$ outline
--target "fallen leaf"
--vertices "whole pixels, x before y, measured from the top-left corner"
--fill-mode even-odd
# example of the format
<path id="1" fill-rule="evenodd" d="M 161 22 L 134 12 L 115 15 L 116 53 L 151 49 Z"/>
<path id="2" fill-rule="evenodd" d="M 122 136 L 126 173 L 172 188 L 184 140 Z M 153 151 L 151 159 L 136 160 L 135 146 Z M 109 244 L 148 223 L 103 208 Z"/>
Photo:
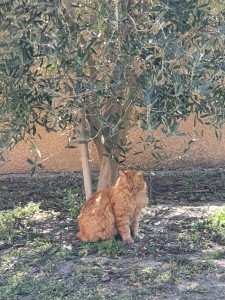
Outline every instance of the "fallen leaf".
<path id="1" fill-rule="evenodd" d="M 139 282 L 133 282 L 132 285 L 135 286 L 140 286 L 143 285 Z"/>

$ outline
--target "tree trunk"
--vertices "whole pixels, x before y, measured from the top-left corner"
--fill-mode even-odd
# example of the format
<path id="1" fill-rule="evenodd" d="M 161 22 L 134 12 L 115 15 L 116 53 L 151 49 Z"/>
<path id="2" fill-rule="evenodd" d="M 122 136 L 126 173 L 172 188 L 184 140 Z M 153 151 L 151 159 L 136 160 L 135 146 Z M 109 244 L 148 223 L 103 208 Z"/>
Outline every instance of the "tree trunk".
<path id="1" fill-rule="evenodd" d="M 88 200 L 92 194 L 92 183 L 90 166 L 89 162 L 88 147 L 87 143 L 83 144 L 80 144 L 80 149 L 82 160 L 82 165 L 83 177 L 85 192 L 86 200 Z"/>
<path id="2" fill-rule="evenodd" d="M 82 162 L 83 179 L 84 183 L 85 192 L 86 200 L 91 196 L 93 192 L 92 189 L 92 183 L 90 165 L 89 160 L 89 156 L 87 140 L 86 133 L 86 126 L 84 109 L 81 109 L 77 111 L 77 119 L 78 123 L 77 128 L 79 130 L 80 134 L 79 139 L 80 137 L 80 144 L 79 146 L 81 154 Z M 68 23 L 72 26 L 77 25 L 76 22 L 75 11 L 71 3 L 71 1 L 67 0 L 63 0 L 62 3 L 63 6 L 66 10 L 66 18 Z M 83 37 L 83 35 L 81 35 L 81 43 L 85 43 L 85 41 Z M 90 70 L 94 73 L 95 70 Z"/>
<path id="3" fill-rule="evenodd" d="M 126 140 L 129 129 L 129 119 L 128 117 L 131 111 L 132 110 L 129 110 L 129 114 L 127 114 L 125 119 L 124 122 L 124 129 L 121 130 L 114 140 L 106 139 L 107 141 L 102 142 L 102 138 L 98 136 L 94 141 L 98 151 L 98 155 L 100 163 L 99 177 L 97 190 L 100 190 L 105 189 L 114 185 L 118 176 L 118 171 L 121 165 L 117 162 L 119 161 L 121 152 L 122 152 L 121 147 L 116 146 L 119 145 L 121 140 L 124 141 Z M 110 149 L 111 153 L 108 153 L 106 149 Z"/>
<path id="4" fill-rule="evenodd" d="M 83 176 L 85 191 L 86 201 L 92 194 L 92 183 L 90 165 L 89 160 L 88 145 L 86 141 L 86 137 L 85 135 L 86 129 L 85 118 L 83 110 L 80 110 L 77 115 L 78 124 L 79 124 L 78 128 L 80 132 L 80 142 L 81 142 L 79 146 L 81 154 L 82 160 L 82 166 Z"/>
<path id="5" fill-rule="evenodd" d="M 97 132 L 101 132 L 101 134 L 97 134 L 94 140 L 98 153 L 98 156 L 100 163 L 99 177 L 97 190 L 105 189 L 114 185 L 118 176 L 118 172 L 120 165 L 117 161 L 120 159 L 120 155 L 122 151 L 121 141 L 126 141 L 128 132 L 130 128 L 130 122 L 133 108 L 129 100 L 123 105 L 118 104 L 114 104 L 113 106 L 111 102 L 108 103 L 110 107 L 109 109 L 107 108 L 106 110 L 109 115 L 121 115 L 121 120 L 123 125 L 123 129 L 118 132 L 116 136 L 112 137 L 108 136 L 106 131 L 105 133 L 101 128 L 101 124 L 93 116 L 89 118 L 87 113 L 87 118 L 91 127 L 92 128 L 96 128 Z"/>
<path id="6" fill-rule="evenodd" d="M 119 164 L 114 160 L 104 155 L 100 158 L 100 170 L 99 174 L 98 185 L 97 189 L 100 190 L 110 187 L 114 184 L 115 184 L 118 174 Z"/>

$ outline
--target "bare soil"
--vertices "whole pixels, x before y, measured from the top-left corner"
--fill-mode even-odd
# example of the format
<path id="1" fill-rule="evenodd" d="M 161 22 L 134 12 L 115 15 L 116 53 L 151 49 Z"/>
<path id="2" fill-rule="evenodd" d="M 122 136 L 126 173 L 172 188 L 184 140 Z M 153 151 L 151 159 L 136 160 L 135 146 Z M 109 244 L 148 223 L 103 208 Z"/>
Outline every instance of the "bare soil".
<path id="1" fill-rule="evenodd" d="M 8 233 L 10 238 L 0 240 L 0 299 L 25 299 L 29 300 L 42 299 L 119 299 L 200 300 L 225 299 L 225 229 L 221 227 L 214 227 L 210 226 L 209 220 L 215 210 L 225 204 L 225 168 L 177 170 L 146 172 L 146 178 L 149 188 L 149 205 L 144 209 L 140 226 L 140 233 L 138 241 L 132 245 L 125 245 L 120 239 L 102 243 L 83 243 L 76 238 L 77 227 L 76 218 L 83 200 L 82 176 L 78 173 L 52 174 L 45 174 L 32 176 L 26 175 L 0 175 L 0 212 L 10 211 L 18 207 L 27 207 L 29 202 L 40 203 L 40 208 L 29 217 L 25 214 L 15 218 L 12 229 Z"/>

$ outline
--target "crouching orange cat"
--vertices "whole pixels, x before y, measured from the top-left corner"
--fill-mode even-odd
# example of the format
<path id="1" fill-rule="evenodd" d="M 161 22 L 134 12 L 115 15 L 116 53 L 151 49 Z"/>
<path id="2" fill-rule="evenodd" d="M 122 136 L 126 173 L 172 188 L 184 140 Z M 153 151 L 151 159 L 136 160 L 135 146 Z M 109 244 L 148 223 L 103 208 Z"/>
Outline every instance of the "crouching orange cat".
<path id="1" fill-rule="evenodd" d="M 120 175 L 114 187 L 94 193 L 88 200 L 83 207 L 79 216 L 78 217 L 78 223 L 80 231 L 78 232 L 77 237 L 84 241 L 92 242 L 108 240 L 119 233 L 124 241 L 127 243 L 133 243 L 135 238 L 137 237 L 139 225 L 139 220 L 142 208 L 147 204 L 147 189 L 146 184 L 143 178 L 142 171 L 129 170 L 124 172 L 120 171 Z"/>

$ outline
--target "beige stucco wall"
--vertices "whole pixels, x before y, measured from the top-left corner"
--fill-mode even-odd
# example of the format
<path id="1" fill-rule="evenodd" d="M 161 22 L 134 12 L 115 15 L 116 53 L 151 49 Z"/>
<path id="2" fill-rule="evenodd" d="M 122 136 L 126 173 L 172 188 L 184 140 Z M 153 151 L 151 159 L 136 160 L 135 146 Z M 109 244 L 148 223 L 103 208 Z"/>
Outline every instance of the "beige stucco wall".
<path id="1" fill-rule="evenodd" d="M 215 136 L 214 130 L 210 130 L 208 126 L 204 127 L 204 135 L 202 139 L 196 136 L 195 130 L 200 133 L 202 128 L 201 126 L 194 127 L 192 118 L 187 121 L 181 124 L 180 131 L 190 134 L 184 137 L 163 137 L 159 145 L 163 145 L 163 150 L 159 150 L 162 157 L 171 156 L 170 158 L 163 160 L 160 166 L 165 167 L 188 167 L 196 165 L 206 165 L 211 166 L 225 163 L 225 129 L 222 141 L 218 141 Z M 39 172 L 75 172 L 81 170 L 81 162 L 79 149 L 69 149 L 64 147 L 68 144 L 65 136 L 58 133 L 45 133 L 43 129 L 38 129 L 43 139 L 36 142 L 41 153 L 41 158 L 44 162 L 45 169 Z M 7 154 L 8 162 L 0 164 L 0 174 L 19 173 L 25 173 L 30 171 L 31 167 L 26 161 L 27 157 L 30 157 L 30 144 L 22 142 Z M 142 150 L 144 145 L 138 143 L 138 139 L 145 134 L 138 127 L 131 130 L 129 137 L 133 142 L 133 151 L 128 156 L 126 162 L 127 167 L 139 165 L 143 169 L 153 169 L 159 165 L 152 155 L 152 150 L 150 146 L 142 153 L 138 155 L 133 155 L 133 153 Z M 92 169 L 98 171 L 98 160 L 96 150 L 93 144 L 89 145 L 91 165 Z M 195 140 L 188 152 L 184 154 L 183 152 L 188 142 L 191 138 Z M 160 137 L 159 131 L 156 136 Z"/>

